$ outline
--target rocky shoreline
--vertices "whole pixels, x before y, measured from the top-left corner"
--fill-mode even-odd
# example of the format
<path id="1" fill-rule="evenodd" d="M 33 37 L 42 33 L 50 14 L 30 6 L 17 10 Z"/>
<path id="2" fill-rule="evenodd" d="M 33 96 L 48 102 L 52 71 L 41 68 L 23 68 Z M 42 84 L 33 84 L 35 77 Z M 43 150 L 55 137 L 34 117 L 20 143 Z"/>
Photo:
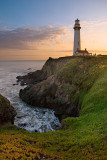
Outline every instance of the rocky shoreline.
<path id="1" fill-rule="evenodd" d="M 56 59 L 49 58 L 46 62 L 43 67 L 40 71 L 37 71 L 21 77 L 22 76 L 18 77 L 17 76 L 18 82 L 21 82 L 21 85 L 27 84 L 29 86 L 22 90 L 21 89 L 19 94 L 22 100 L 31 105 L 40 107 L 53 109 L 55 111 L 55 115 L 61 120 L 65 118 L 70 116 L 74 117 L 78 117 L 80 115 L 81 107 L 80 96 L 85 93 L 90 89 L 94 82 L 96 78 L 96 76 L 93 80 L 91 84 L 86 83 L 90 77 L 90 69 L 99 63 L 99 58 L 97 57 L 74 57 L 70 56 L 72 57 L 64 57 Z M 84 89 L 83 90 L 84 84 L 86 85 Z"/>
<path id="2" fill-rule="evenodd" d="M 10 159 L 11 156 L 14 159 L 30 159 L 28 158 L 37 159 L 45 158 L 52 159 L 92 159 L 106 159 L 106 131 L 107 120 L 106 122 L 107 104 L 107 57 L 76 57 L 72 58 L 66 63 L 61 62 L 62 66 L 46 79 L 38 83 L 28 85 L 28 87 L 21 91 L 20 94 L 21 98 L 28 103 L 34 104 L 36 105 L 37 100 L 39 105 L 46 107 L 45 104 L 49 105 L 50 102 L 52 108 L 54 108 L 56 114 L 59 106 L 60 110 L 59 116 L 63 119 L 61 125 L 58 129 L 59 130 L 54 132 L 38 133 L 29 133 L 24 130 L 20 129 L 15 126 L 8 126 L 4 127 L 0 126 L 0 143 L 1 147 L 0 149 L 1 155 L 1 159 Z M 10 121 L 9 115 L 8 114 L 12 112 L 12 110 L 8 110 L 3 106 L 4 102 L 0 96 L 0 112 L 5 118 L 5 114 Z M 67 110 L 68 111 L 68 116 L 70 116 L 70 111 L 67 109 L 71 109 L 74 116 L 73 111 L 73 105 L 76 112 L 79 108 L 79 117 L 68 117 L 64 120 L 63 118 Z M 51 59 L 52 64 L 56 65 L 55 61 L 60 61 L 58 60 Z M 67 107 L 61 107 L 65 105 Z M 44 101 L 41 99 L 44 98 Z M 7 102 L 5 105 L 7 106 Z M 60 107 L 59 102 L 61 105 Z"/>
<path id="3" fill-rule="evenodd" d="M 20 83 L 23 87 L 23 85 L 27 85 L 30 86 L 38 83 L 44 80 L 45 80 L 50 76 L 56 72 L 58 71 L 56 70 L 58 70 L 71 59 L 75 58 L 73 57 L 69 56 L 71 57 L 61 57 L 57 59 L 52 59 L 50 56 L 49 58 L 44 65 L 41 70 L 38 70 L 34 72 L 31 72 L 24 76 L 20 76 L 16 77 L 17 79 L 17 83 Z"/>
<path id="4" fill-rule="evenodd" d="M 10 103 L 8 99 L 4 97 L 0 94 L 0 126 L 6 126 L 14 124 L 14 119 L 16 115 L 16 112 L 14 108 Z"/>
<path id="5" fill-rule="evenodd" d="M 80 106 L 79 107 L 77 103 L 75 107 L 71 102 L 70 103 L 69 96 L 64 94 L 62 89 L 64 84 L 58 80 L 57 76 L 57 72 L 69 62 L 69 61 L 74 59 L 74 57 L 60 57 L 62 58 L 55 59 L 49 58 L 46 62 L 41 70 L 37 71 L 21 77 L 22 76 L 17 77 L 19 83 L 20 81 L 21 85 L 27 84 L 29 86 L 23 90 L 22 91 L 21 89 L 19 94 L 22 100 L 31 105 L 40 107 L 45 108 L 53 109 L 55 111 L 55 115 L 61 120 L 69 116 L 79 116 Z"/>

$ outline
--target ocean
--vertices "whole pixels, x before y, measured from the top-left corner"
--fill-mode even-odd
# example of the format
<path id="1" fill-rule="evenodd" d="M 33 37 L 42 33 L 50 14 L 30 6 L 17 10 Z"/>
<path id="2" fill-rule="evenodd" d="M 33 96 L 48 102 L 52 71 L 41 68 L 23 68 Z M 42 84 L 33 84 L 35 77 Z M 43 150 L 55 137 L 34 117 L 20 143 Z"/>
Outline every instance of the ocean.
<path id="1" fill-rule="evenodd" d="M 60 123 L 57 117 L 55 117 L 54 112 L 53 110 L 41 108 L 30 106 L 25 103 L 20 99 L 19 94 L 20 89 L 22 89 L 27 86 L 13 85 L 16 84 L 16 77 L 20 75 L 24 75 L 30 72 L 32 72 L 41 69 L 45 62 L 46 61 L 0 61 L 0 93 L 8 99 L 16 110 L 17 114 L 15 118 L 14 124 L 20 128 L 23 128 L 29 131 L 30 132 L 42 132 L 53 131 L 57 128 L 56 127 L 60 125 Z"/>

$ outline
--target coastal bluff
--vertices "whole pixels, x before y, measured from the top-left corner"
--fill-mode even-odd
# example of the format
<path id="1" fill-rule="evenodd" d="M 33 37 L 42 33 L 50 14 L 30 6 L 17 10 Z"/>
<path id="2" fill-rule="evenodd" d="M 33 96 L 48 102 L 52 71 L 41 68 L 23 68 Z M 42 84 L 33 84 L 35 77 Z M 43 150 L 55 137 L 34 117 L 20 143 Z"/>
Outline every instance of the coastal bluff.
<path id="1" fill-rule="evenodd" d="M 11 126 L 0 126 L 0 159 L 30 159 L 28 158 L 35 159 L 70 160 L 75 160 L 82 159 L 80 160 L 99 159 L 106 159 L 107 155 L 106 149 L 107 145 L 107 128 L 105 127 L 107 124 L 107 60 L 106 56 L 104 57 L 72 57 L 65 62 L 66 57 L 57 59 L 48 59 L 48 60 L 43 67 L 48 71 L 48 68 L 51 72 L 50 66 L 52 65 L 54 72 L 48 77 L 44 80 L 40 80 L 37 84 L 36 75 L 32 83 L 28 83 L 28 87 L 23 90 L 21 90 L 20 95 L 23 100 L 30 104 L 37 106 L 37 101 L 40 108 L 42 106 L 46 107 L 50 107 L 49 102 L 51 100 L 52 107 L 58 115 L 62 119 L 61 126 L 56 131 L 52 131 L 43 133 L 30 133 L 13 125 Z M 73 117 L 72 113 L 68 112 L 68 116 L 66 112 L 69 107 L 73 112 L 73 105 L 76 111 L 76 107 L 80 107 L 78 117 Z M 64 104 L 59 103 L 63 100 L 65 102 L 66 108 L 64 108 Z M 25 81 L 31 77 L 27 75 L 25 76 Z M 28 73 L 33 75 L 38 74 L 35 72 L 31 73 Z M 5 114 L 8 115 L 9 111 L 5 110 Z M 41 103 L 43 97 L 46 101 Z M 61 112 L 57 112 L 59 106 Z M 70 117 L 63 119 L 65 115 Z M 56 69 L 54 68 L 57 66 L 61 66 Z M 59 102 L 55 103 L 56 98 Z M 39 75 L 38 78 L 39 81 Z M 69 102 L 69 104 L 66 103 Z"/>
<path id="2" fill-rule="evenodd" d="M 16 115 L 16 112 L 12 105 L 10 103 L 8 99 L 4 97 L 0 94 L 0 126 L 4 126 L 7 125 L 5 126 L 9 125 L 14 124 L 14 119 Z"/>
<path id="3" fill-rule="evenodd" d="M 31 72 L 26 75 L 22 76 L 18 76 L 17 78 L 17 82 L 21 82 L 19 83 L 23 86 L 24 85 L 29 85 L 27 86 L 35 84 L 47 79 L 47 78 L 56 72 L 71 59 L 74 58 L 70 56 L 68 57 L 61 57 L 57 59 L 54 59 L 50 57 L 49 58 L 43 66 L 41 70 L 38 70 L 34 72 Z"/>
<path id="4" fill-rule="evenodd" d="M 89 92 L 93 85 L 105 68 L 105 65 L 107 61 L 107 57 L 76 57 L 70 56 L 72 57 L 63 57 L 56 59 L 49 58 L 46 62 L 41 70 L 30 73 L 27 75 L 21 77 L 21 76 L 17 77 L 19 82 L 20 80 L 22 85 L 26 84 L 29 86 L 22 90 L 21 89 L 19 94 L 22 100 L 31 105 L 44 108 L 49 108 L 54 110 L 55 111 L 55 115 L 61 120 L 67 117 L 76 117 L 80 116 L 83 105 L 82 103 L 86 94 Z"/>

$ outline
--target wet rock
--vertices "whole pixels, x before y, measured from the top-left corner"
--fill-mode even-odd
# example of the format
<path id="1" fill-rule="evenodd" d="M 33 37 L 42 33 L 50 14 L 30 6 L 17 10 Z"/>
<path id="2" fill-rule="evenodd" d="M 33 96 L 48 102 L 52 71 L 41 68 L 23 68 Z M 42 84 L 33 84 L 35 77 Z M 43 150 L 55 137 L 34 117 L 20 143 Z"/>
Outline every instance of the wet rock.
<path id="1" fill-rule="evenodd" d="M 78 104 L 74 105 L 72 103 L 67 94 L 63 92 L 62 94 L 62 89 L 64 85 L 65 84 L 59 84 L 58 80 L 57 79 L 56 75 L 52 75 L 54 76 L 51 76 L 45 80 L 39 83 L 32 86 L 33 87 L 28 87 L 23 90 L 20 90 L 20 94 L 19 94 L 22 100 L 31 105 L 40 107 L 45 108 L 49 108 L 54 110 L 55 112 L 55 114 L 60 120 L 69 116 L 79 116 L 80 108 Z"/>
<path id="2" fill-rule="evenodd" d="M 22 128 L 23 128 L 28 124 L 24 123 L 22 123 L 17 125 Z"/>
<path id="3" fill-rule="evenodd" d="M 4 97 L 0 94 L 0 125 L 9 125 L 14 124 L 14 119 L 16 115 L 16 112 L 12 105 L 10 103 L 8 99 Z"/>
<path id="4" fill-rule="evenodd" d="M 35 132 L 38 132 L 38 130 L 35 130 Z"/>
<path id="5" fill-rule="evenodd" d="M 13 84 L 13 86 L 18 85 L 18 83 L 14 83 L 16 84 Z"/>
<path id="6" fill-rule="evenodd" d="M 23 85 L 25 83 L 29 85 L 29 86 L 22 90 L 21 89 L 19 94 L 22 100 L 31 105 L 40 107 L 45 108 L 49 108 L 54 110 L 55 111 L 55 115 L 61 120 L 69 116 L 73 116 L 74 117 L 79 116 L 80 112 L 80 107 L 78 101 L 75 103 L 73 103 L 72 99 L 69 97 L 71 96 L 70 93 L 66 93 L 65 89 L 68 88 L 65 86 L 69 85 L 67 83 L 59 80 L 57 74 L 58 70 L 62 70 L 60 69 L 65 66 L 68 61 L 75 58 L 75 57 L 70 56 L 72 57 L 64 57 L 56 59 L 49 58 L 46 62 L 42 69 L 42 70 L 34 72 L 22 77 L 18 77 L 18 81 L 19 79 Z M 71 84 L 69 84 L 70 86 L 71 88 Z"/>

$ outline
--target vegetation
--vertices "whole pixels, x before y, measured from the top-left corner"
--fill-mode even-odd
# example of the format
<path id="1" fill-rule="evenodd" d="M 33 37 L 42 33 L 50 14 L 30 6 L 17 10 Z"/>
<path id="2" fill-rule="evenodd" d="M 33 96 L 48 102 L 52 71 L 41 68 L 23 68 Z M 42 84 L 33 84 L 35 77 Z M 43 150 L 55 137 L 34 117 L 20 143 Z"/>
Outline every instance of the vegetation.
<path id="1" fill-rule="evenodd" d="M 0 105 L 2 102 L 2 98 L 0 96 Z"/>
<path id="2" fill-rule="evenodd" d="M 51 160 L 55 159 L 60 160 L 79 160 L 77 159 L 85 160 L 98 159 L 105 160 L 107 159 L 106 150 L 107 145 L 106 141 L 107 137 L 106 138 L 107 129 L 106 125 L 107 125 L 106 121 L 107 109 L 106 110 L 107 102 L 107 70 L 106 72 L 107 65 L 107 61 L 105 57 L 87 58 L 76 57 L 70 61 L 67 65 L 58 72 L 58 77 L 60 81 L 66 82 L 66 86 L 64 86 L 65 93 L 70 93 L 70 98 L 72 98 L 74 104 L 77 100 L 81 107 L 81 112 L 80 117 L 68 117 L 62 121 L 62 125 L 59 130 L 53 132 L 41 133 L 29 133 L 26 131 L 18 128 L 14 126 L 7 127 L 0 127 L 0 160 L 10 159 L 14 160 L 15 159 L 32 160 L 47 159 Z"/>

